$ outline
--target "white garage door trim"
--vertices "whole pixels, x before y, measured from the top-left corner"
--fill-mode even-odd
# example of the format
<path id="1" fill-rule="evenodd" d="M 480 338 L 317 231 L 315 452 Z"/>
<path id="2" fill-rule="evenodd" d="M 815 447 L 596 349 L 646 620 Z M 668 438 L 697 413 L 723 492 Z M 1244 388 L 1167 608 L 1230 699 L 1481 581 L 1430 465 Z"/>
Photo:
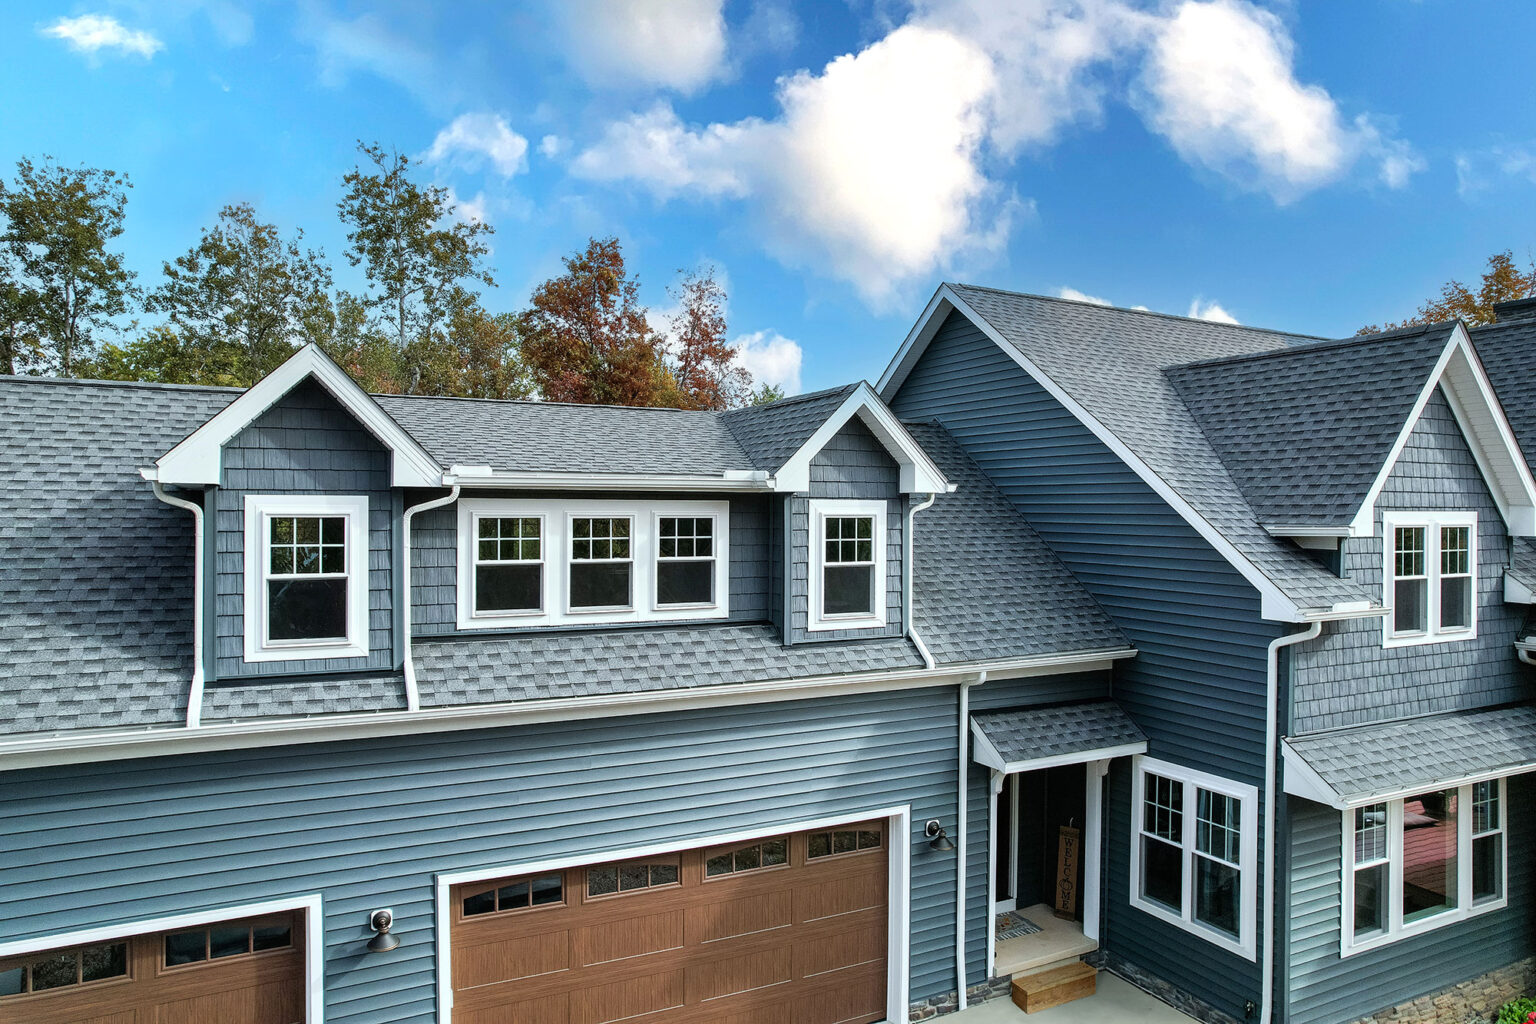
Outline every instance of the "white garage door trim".
<path id="1" fill-rule="evenodd" d="M 307 1024 L 324 1024 L 322 896 L 318 893 L 307 896 L 209 909 L 170 916 L 111 925 L 0 943 L 0 959 L 69 946 L 88 945 L 155 932 L 172 931 L 239 918 L 257 917 L 286 911 L 303 910 L 305 914 L 305 1003 Z"/>
<path id="2" fill-rule="evenodd" d="M 541 874 L 599 862 L 629 860 L 709 846 L 734 844 L 783 833 L 798 833 L 876 819 L 887 820 L 891 837 L 903 837 L 903 841 L 888 844 L 888 892 L 887 1023 L 907 1021 L 909 980 L 911 808 L 908 804 L 794 822 L 777 822 L 737 832 L 687 837 L 659 844 L 623 849 L 593 850 L 559 858 L 499 865 L 492 867 L 436 875 L 436 958 L 438 1001 L 438 1024 L 451 1024 L 453 996 L 451 963 L 450 888 L 459 884 L 512 875 Z"/>

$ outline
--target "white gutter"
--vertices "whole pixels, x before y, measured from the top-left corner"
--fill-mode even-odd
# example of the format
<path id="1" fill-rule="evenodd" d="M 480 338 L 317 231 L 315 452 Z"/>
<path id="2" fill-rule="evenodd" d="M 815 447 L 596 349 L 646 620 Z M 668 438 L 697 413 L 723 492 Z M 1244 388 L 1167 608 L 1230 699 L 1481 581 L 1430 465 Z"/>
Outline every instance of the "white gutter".
<path id="1" fill-rule="evenodd" d="M 1117 659 L 1135 656 L 1134 647 L 978 663 L 935 670 L 911 669 L 591 696 L 517 701 L 400 711 L 323 714 L 301 717 L 215 723 L 193 730 L 174 726 L 46 733 L 0 742 L 0 770 L 218 750 L 228 750 L 486 728 L 753 703 L 809 699 L 833 695 L 952 685 L 980 670 L 1015 677 L 1057 674 L 1064 668 L 1088 671 L 1107 668 Z"/>
<path id="2" fill-rule="evenodd" d="M 417 712 L 420 707 L 419 693 L 412 652 L 412 630 L 411 619 L 412 597 L 411 534 L 412 519 L 417 513 L 440 507 L 456 501 L 460 494 L 460 484 L 445 474 L 443 483 L 452 485 L 448 495 L 413 506 L 405 510 L 403 517 L 402 544 L 403 550 L 403 579 L 400 591 L 402 604 L 403 656 L 404 683 L 408 712 Z"/>
<path id="3" fill-rule="evenodd" d="M 1526 665 L 1536 666 L 1536 658 L 1533 658 L 1533 652 L 1536 652 L 1536 644 L 1524 641 L 1517 641 L 1514 645 L 1519 660 Z"/>
<path id="4" fill-rule="evenodd" d="M 974 679 L 960 683 L 958 694 L 958 767 L 956 843 L 957 866 L 956 923 L 956 964 L 958 1011 L 967 1008 L 966 928 L 968 797 L 969 739 L 969 692 L 972 686 L 986 683 L 987 673 L 982 670 Z"/>
<path id="5" fill-rule="evenodd" d="M 903 615 L 906 625 L 906 634 L 916 646 L 929 670 L 935 667 L 935 660 L 916 629 L 914 616 L 915 592 L 913 584 L 913 561 L 915 514 L 934 505 L 936 494 L 930 493 L 925 501 L 908 507 L 904 540 L 905 546 L 903 561 L 903 594 L 904 598 Z"/>
<path id="6" fill-rule="evenodd" d="M 487 467 L 465 467 L 453 466 L 447 475 L 456 475 L 465 488 L 498 488 L 528 490 L 657 490 L 707 492 L 740 491 L 766 493 L 781 489 L 766 471 L 726 471 L 720 474 L 671 474 L 495 471 Z M 456 473 L 457 469 L 472 469 L 477 472 Z"/>
<path id="7" fill-rule="evenodd" d="M 165 503 L 192 512 L 194 528 L 193 631 L 193 654 L 194 664 L 190 686 L 186 716 L 186 726 L 190 729 L 199 728 L 205 681 L 203 650 L 203 586 L 203 508 L 194 502 L 167 494 L 158 480 L 153 479 L 154 471 L 149 469 L 150 475 L 144 478 L 150 480 L 155 497 Z M 147 471 L 141 470 L 141 476 Z"/>

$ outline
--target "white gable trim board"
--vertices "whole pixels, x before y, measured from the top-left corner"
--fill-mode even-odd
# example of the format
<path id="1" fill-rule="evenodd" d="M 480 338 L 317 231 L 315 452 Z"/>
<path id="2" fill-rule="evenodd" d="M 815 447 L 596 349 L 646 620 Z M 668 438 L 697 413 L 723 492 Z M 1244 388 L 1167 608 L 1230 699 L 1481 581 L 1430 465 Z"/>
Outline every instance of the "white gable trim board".
<path id="1" fill-rule="evenodd" d="M 1262 617 L 1273 621 L 1300 622 L 1315 618 L 1299 606 L 1205 519 L 1188 502 L 1110 430 L 1014 346 L 946 284 L 941 286 L 917 325 L 911 331 L 879 382 L 880 394 L 887 398 L 899 387 L 951 309 L 960 312 L 1128 466 L 1238 571 L 1260 593 Z"/>
<path id="2" fill-rule="evenodd" d="M 862 382 L 773 476 L 775 490 L 802 493 L 810 488 L 810 462 L 853 417 L 857 416 L 882 444 L 900 467 L 900 489 L 902 493 L 949 493 L 954 487 L 900 423 L 867 383 Z"/>
<path id="3" fill-rule="evenodd" d="M 1458 323 L 1399 433 L 1385 461 L 1349 527 L 1350 537 L 1373 537 L 1375 530 L 1375 504 L 1436 389 L 1443 389 L 1447 401 L 1511 535 L 1536 537 L 1536 482 L 1463 326 Z"/>
<path id="4" fill-rule="evenodd" d="M 157 460 L 155 478 L 162 483 L 189 486 L 220 484 L 223 445 L 310 376 L 358 420 L 372 435 L 392 451 L 392 487 L 438 487 L 443 485 L 443 471 L 432 456 L 341 369 L 315 345 L 307 345 L 257 383 Z"/>
<path id="5" fill-rule="evenodd" d="M 593 863 L 635 860 L 707 846 L 726 846 L 785 833 L 797 833 L 879 819 L 888 822 L 887 1008 L 888 1024 L 906 1021 L 909 1001 L 910 969 L 910 860 L 913 841 L 910 804 L 794 822 L 773 822 L 745 831 L 691 837 L 627 849 L 593 850 L 559 858 L 440 873 L 435 878 L 436 948 L 438 1024 L 452 1024 L 451 889 L 458 884 L 515 875 L 537 875 Z"/>

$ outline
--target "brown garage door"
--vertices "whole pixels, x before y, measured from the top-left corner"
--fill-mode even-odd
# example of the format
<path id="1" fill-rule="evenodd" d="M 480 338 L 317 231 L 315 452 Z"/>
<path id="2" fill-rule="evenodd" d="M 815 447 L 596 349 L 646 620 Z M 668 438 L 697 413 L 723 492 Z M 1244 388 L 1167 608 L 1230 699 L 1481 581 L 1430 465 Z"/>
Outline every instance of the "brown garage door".
<path id="1" fill-rule="evenodd" d="M 25 1021 L 32 1024 L 300 1024 L 305 1020 L 304 992 L 303 912 L 293 912 L 131 937 L 0 960 L 0 1021 Z"/>
<path id="2" fill-rule="evenodd" d="M 749 843 L 701 849 L 634 861 L 591 865 L 538 876 L 511 877 L 456 886 L 452 894 L 453 1024 L 597 1024 L 638 1019 L 646 1024 L 837 1024 L 884 1020 L 887 982 L 887 849 L 884 822 L 867 822 L 829 830 L 769 837 Z"/>

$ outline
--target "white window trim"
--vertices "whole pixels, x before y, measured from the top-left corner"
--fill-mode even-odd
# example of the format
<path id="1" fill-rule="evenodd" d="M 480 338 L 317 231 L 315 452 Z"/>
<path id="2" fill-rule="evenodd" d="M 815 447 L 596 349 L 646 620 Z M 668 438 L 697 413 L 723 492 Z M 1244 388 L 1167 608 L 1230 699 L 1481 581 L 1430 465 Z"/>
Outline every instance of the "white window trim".
<path id="1" fill-rule="evenodd" d="M 1383 513 L 1383 602 L 1390 612 L 1383 619 L 1383 648 L 1394 648 L 1469 640 L 1477 637 L 1479 575 L 1477 513 L 1468 511 L 1409 512 L 1405 511 L 1388 511 Z M 1419 526 L 1425 527 L 1426 608 L 1427 631 L 1402 634 L 1394 633 L 1395 611 L 1395 529 Z M 1469 627 L 1445 629 L 1440 628 L 1441 527 L 1469 527 L 1469 564 L 1471 571 L 1470 622 Z"/>
<path id="2" fill-rule="evenodd" d="M 669 613 L 699 609 L 713 609 L 717 607 L 722 578 L 728 578 L 728 560 L 721 546 L 721 533 L 723 520 L 718 515 L 700 516 L 679 516 L 674 512 L 655 511 L 652 516 L 652 536 L 658 540 L 651 558 L 653 570 L 650 599 L 655 609 Z M 715 584 L 713 591 L 717 597 L 709 602 L 661 603 L 659 593 L 659 563 L 665 561 L 690 562 L 711 560 Z M 696 556 L 669 556 L 664 559 L 660 552 L 661 519 L 674 517 L 681 518 L 710 518 L 714 523 L 711 540 L 712 555 L 707 559 Z"/>
<path id="3" fill-rule="evenodd" d="M 1257 852 L 1258 838 L 1258 788 L 1164 761 L 1139 755 L 1133 758 L 1131 844 L 1129 891 L 1132 906 L 1251 961 L 1256 961 Z M 1240 820 L 1240 934 L 1237 939 L 1194 919 L 1194 873 L 1191 861 L 1195 847 L 1197 812 L 1196 788 L 1238 799 L 1241 803 Z M 1181 852 L 1182 864 L 1182 907 L 1178 914 L 1141 896 L 1141 853 L 1144 818 L 1144 776 L 1149 773 L 1183 784 Z"/>
<path id="4" fill-rule="evenodd" d="M 246 494 L 244 501 L 244 661 L 255 662 L 361 658 L 369 656 L 369 502 L 367 496 Z M 347 636 L 341 640 L 291 641 L 271 642 L 267 640 L 267 589 L 265 585 L 268 541 L 267 519 L 272 516 L 341 516 L 346 518 L 347 603 Z"/>
<path id="5" fill-rule="evenodd" d="M 831 499 L 811 499 L 809 503 L 810 535 L 810 567 L 808 582 L 808 600 L 807 631 L 821 631 L 883 627 L 887 625 L 886 597 L 887 583 L 886 520 L 889 508 L 884 500 Z M 825 525 L 827 519 L 848 516 L 867 516 L 872 518 L 872 544 L 874 559 L 874 571 L 872 613 L 863 615 L 828 615 L 823 612 L 825 553 Z"/>
<path id="6" fill-rule="evenodd" d="M 566 500 L 543 498 L 463 498 L 457 504 L 456 619 L 459 630 L 510 629 L 552 625 L 582 625 L 710 620 L 729 616 L 729 501 L 588 499 Z M 473 600 L 476 518 L 494 516 L 542 519 L 543 588 L 542 610 L 523 612 L 476 612 Z M 572 519 L 586 517 L 631 519 L 631 606 L 615 608 L 572 609 L 569 605 L 569 569 L 572 546 Z M 656 600 L 656 564 L 659 522 L 663 515 L 713 519 L 715 540 L 715 600 L 709 604 L 661 605 Z"/>
<path id="7" fill-rule="evenodd" d="M 1340 914 L 1340 956 L 1345 957 L 1367 951 L 1506 907 L 1508 903 L 1508 855 L 1509 809 L 1505 779 L 1497 779 L 1500 818 L 1501 858 L 1500 895 L 1474 904 L 1472 853 L 1473 826 L 1472 783 L 1453 788 L 1458 790 L 1457 904 L 1455 908 L 1412 922 L 1403 921 L 1402 888 L 1404 866 L 1403 845 L 1403 798 L 1385 801 L 1388 808 L 1388 925 L 1386 930 L 1355 941 L 1354 933 L 1355 871 L 1354 808 L 1343 810 L 1342 895 Z M 1425 792 L 1439 791 L 1430 786 Z"/>
<path id="8" fill-rule="evenodd" d="M 522 619 L 535 618 L 543 615 L 545 611 L 544 602 L 547 592 L 546 584 L 551 562 L 548 544 L 549 530 L 546 516 L 542 514 L 523 516 L 506 516 L 480 511 L 471 515 L 467 521 L 467 528 L 469 532 L 467 550 L 468 570 L 461 575 L 459 583 L 460 589 L 467 592 L 471 614 L 484 618 Z M 477 574 L 474 569 L 483 564 L 489 565 L 504 564 L 539 565 L 541 574 L 540 607 L 536 609 L 518 610 L 499 610 L 494 612 L 480 613 L 474 612 L 474 600 Z M 522 560 L 511 562 L 494 561 L 482 563 L 478 558 L 478 530 L 477 521 L 481 518 L 532 518 L 539 522 L 539 543 L 540 557 L 537 562 Z"/>

